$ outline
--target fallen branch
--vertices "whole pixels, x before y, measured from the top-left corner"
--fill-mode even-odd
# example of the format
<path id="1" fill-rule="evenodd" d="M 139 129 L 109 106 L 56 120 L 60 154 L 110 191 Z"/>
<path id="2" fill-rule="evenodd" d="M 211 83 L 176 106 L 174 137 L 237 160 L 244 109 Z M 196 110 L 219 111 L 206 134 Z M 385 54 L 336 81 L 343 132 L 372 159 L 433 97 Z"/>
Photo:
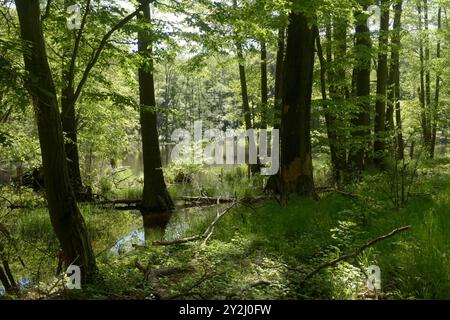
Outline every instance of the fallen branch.
<path id="1" fill-rule="evenodd" d="M 172 297 L 168 295 L 157 280 L 157 278 L 162 277 L 178 274 L 183 274 L 187 272 L 191 272 L 195 270 L 192 266 L 176 267 L 154 268 L 144 266 L 140 261 L 136 259 L 135 264 L 136 268 L 140 270 L 144 275 L 144 282 L 149 282 L 154 291 L 155 297 L 159 300 L 168 300 Z"/>
<path id="2" fill-rule="evenodd" d="M 359 195 L 346 192 L 335 188 L 329 187 L 318 187 L 314 189 L 316 193 L 326 193 L 333 192 L 352 198 L 356 198 L 360 197 Z"/>
<path id="3" fill-rule="evenodd" d="M 201 234 L 185 238 L 175 240 L 167 241 L 154 241 L 152 244 L 156 246 L 165 246 L 170 245 L 181 244 L 200 240 L 204 240 L 204 244 L 208 241 L 212 234 L 216 225 L 226 213 L 228 213 L 234 206 L 238 204 L 239 203 L 235 201 L 228 207 L 223 211 L 221 212 L 217 211 L 216 217 L 213 221 L 207 228 L 203 234 Z M 219 201 L 216 203 L 219 204 Z"/>
<path id="4" fill-rule="evenodd" d="M 188 202 L 204 203 L 208 204 L 227 203 L 231 203 L 235 201 L 235 199 L 219 198 L 203 196 L 182 196 L 178 198 L 181 200 L 185 200 L 183 201 Z"/>
<path id="5" fill-rule="evenodd" d="M 233 290 L 227 294 L 225 298 L 228 299 L 239 296 L 240 295 L 246 291 L 252 288 L 264 286 L 268 286 L 272 283 L 267 280 L 263 279 L 259 279 L 257 280 L 252 282 L 241 286 L 238 288 Z"/>
<path id="6" fill-rule="evenodd" d="M 328 262 L 324 263 L 314 270 L 305 276 L 301 283 L 303 283 L 312 277 L 325 268 L 333 266 L 342 261 L 350 258 L 354 258 L 360 255 L 363 251 L 379 242 L 387 239 L 393 236 L 398 233 L 405 231 L 411 228 L 410 224 L 409 226 L 400 227 L 393 230 L 389 233 L 372 240 L 368 242 L 359 248 L 355 251 L 348 254 L 343 255 L 335 259 Z"/>
<path id="7" fill-rule="evenodd" d="M 140 270 L 140 271 L 144 273 L 144 279 L 147 281 L 151 281 L 156 278 L 158 277 L 167 276 L 175 274 L 184 273 L 187 271 L 191 270 L 193 268 L 185 267 L 176 267 L 158 268 L 154 268 L 146 267 L 138 260 L 136 260 L 135 263 L 136 268 Z"/>
<path id="8" fill-rule="evenodd" d="M 183 292 L 175 294 L 168 296 L 162 296 L 161 299 L 164 300 L 173 300 L 188 296 L 199 296 L 201 299 L 206 300 L 206 298 L 199 292 L 194 292 L 194 288 L 195 289 L 205 282 L 208 278 L 208 273 L 206 269 L 205 268 L 203 275 L 192 285 L 186 290 Z"/>
<path id="9" fill-rule="evenodd" d="M 105 206 L 108 205 L 112 205 L 115 210 L 122 210 L 126 211 L 131 210 L 138 210 L 140 209 L 141 201 L 143 200 L 106 200 L 102 201 L 96 202 L 97 205 Z"/>
<path id="10" fill-rule="evenodd" d="M 191 202 L 208 204 L 227 203 L 232 203 L 236 201 L 236 199 L 232 198 L 213 197 L 203 196 L 182 196 L 177 199 L 182 200 L 186 202 Z M 267 198 L 267 196 L 259 196 L 255 197 L 251 197 L 243 198 L 238 201 L 241 203 L 253 203 Z"/>

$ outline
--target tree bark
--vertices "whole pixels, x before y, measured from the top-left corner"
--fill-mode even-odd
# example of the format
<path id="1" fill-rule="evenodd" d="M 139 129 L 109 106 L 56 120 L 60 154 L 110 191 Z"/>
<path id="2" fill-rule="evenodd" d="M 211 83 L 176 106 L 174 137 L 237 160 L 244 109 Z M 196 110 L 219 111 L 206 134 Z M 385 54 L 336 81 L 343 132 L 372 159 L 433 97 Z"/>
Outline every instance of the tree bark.
<path id="1" fill-rule="evenodd" d="M 335 16 L 333 21 L 334 27 L 332 32 L 331 23 L 327 18 L 326 25 L 326 33 L 327 43 L 326 48 L 327 74 L 329 86 L 330 97 L 334 102 L 334 108 L 330 108 L 329 112 L 329 125 L 334 137 L 334 148 L 335 157 L 333 175 L 335 183 L 339 184 L 342 180 L 347 167 L 347 153 L 345 148 L 343 147 L 345 138 L 342 134 L 339 134 L 338 128 L 345 126 L 339 116 L 342 112 L 339 107 L 345 105 L 348 94 L 346 80 L 345 61 L 347 58 L 347 31 L 348 23 L 347 18 Z M 333 58 L 333 48 L 332 43 L 333 39 L 335 44 L 334 49 L 334 61 Z"/>
<path id="2" fill-rule="evenodd" d="M 275 110 L 274 122 L 273 125 L 275 129 L 280 129 L 280 121 L 282 100 L 283 88 L 283 75 L 285 52 L 285 40 L 286 42 L 285 36 L 286 30 L 285 32 L 285 27 L 281 27 L 278 32 L 278 46 L 276 60 L 276 64 L 275 87 L 275 98 L 274 96 L 275 104 L 274 108 Z"/>
<path id="3" fill-rule="evenodd" d="M 356 63 L 354 72 L 355 80 L 357 104 L 359 110 L 352 120 L 352 124 L 354 127 L 352 131 L 352 135 L 354 146 L 349 158 L 351 166 L 357 174 L 363 171 L 369 160 L 366 153 L 370 139 L 370 81 L 371 59 L 369 53 L 372 47 L 372 44 L 370 36 L 370 32 L 367 23 L 367 14 L 360 12 L 356 14 L 356 30 L 355 34 L 356 42 L 355 48 L 356 52 Z M 363 9 L 367 9 L 367 5 L 363 5 Z"/>
<path id="4" fill-rule="evenodd" d="M 290 16 L 290 23 L 287 35 L 287 41 L 286 60 L 284 74 L 284 87 L 282 113 L 281 136 L 281 180 L 282 194 L 285 201 L 290 194 L 309 195 L 314 195 L 314 188 L 313 169 L 311 151 L 311 137 L 310 128 L 314 57 L 314 30 L 308 24 L 305 14 L 292 12 Z"/>
<path id="5" fill-rule="evenodd" d="M 388 106 L 386 114 L 386 130 L 396 130 L 397 159 L 404 159 L 404 143 L 402 131 L 401 106 L 400 99 L 401 99 L 400 84 L 400 58 L 401 36 L 401 26 L 402 8 L 403 0 L 397 0 L 394 6 L 395 15 L 394 13 L 393 31 L 391 43 L 391 56 L 388 86 Z M 394 110 L 395 112 L 395 128 L 394 125 Z"/>
<path id="6" fill-rule="evenodd" d="M 375 138 L 374 141 L 374 163 L 380 168 L 384 168 L 385 144 L 385 133 L 386 111 L 388 72 L 388 60 L 387 55 L 389 36 L 388 37 L 389 29 L 389 0 L 382 0 L 381 3 L 380 33 L 379 38 L 377 76 L 377 87 L 376 92 L 377 94 L 375 108 L 374 131 Z"/>
<path id="7" fill-rule="evenodd" d="M 73 36 L 72 31 L 68 30 L 69 34 L 67 38 L 63 40 L 62 46 L 64 51 L 62 55 L 62 75 L 61 106 L 61 113 L 62 129 L 65 136 L 65 146 L 69 176 L 76 197 L 79 201 L 83 200 L 86 193 L 83 186 L 81 175 L 79 155 L 78 144 L 78 134 L 76 114 L 76 104 L 74 84 L 75 62 L 76 56 L 78 52 L 82 30 L 77 31 L 78 35 Z M 74 0 L 64 0 L 65 8 L 74 4 Z M 83 24 L 84 29 L 85 18 L 90 9 L 86 7 L 86 11 Z M 71 44 L 74 39 L 75 44 Z M 89 1 L 88 5 L 91 6 Z"/>
<path id="8" fill-rule="evenodd" d="M 62 128 L 65 135 L 65 148 L 67 157 L 69 177 L 77 199 L 79 201 L 83 200 L 84 189 L 81 176 L 79 155 L 78 144 L 77 123 L 76 119 L 75 102 L 73 98 L 73 88 L 67 87 L 62 91 L 61 102 L 61 112 Z"/>
<path id="9" fill-rule="evenodd" d="M 435 155 L 436 136 L 437 132 L 437 122 L 439 106 L 440 92 L 440 72 L 438 71 L 436 75 L 435 90 L 435 94 L 433 106 L 433 109 L 431 113 L 432 120 L 431 127 L 430 155 L 430 158 L 433 159 Z M 438 12 L 438 34 L 442 27 L 442 9 L 443 8 L 439 7 Z M 441 58 L 441 42 L 438 38 L 436 53 L 436 58 L 439 59 Z"/>
<path id="10" fill-rule="evenodd" d="M 281 112 L 283 93 L 283 83 L 284 71 L 285 53 L 286 29 L 283 25 L 278 31 L 278 37 L 276 62 L 275 85 L 274 102 L 274 106 L 273 129 L 280 129 L 281 119 Z M 270 190 L 278 194 L 281 192 L 280 187 L 280 170 L 276 175 L 270 176 L 265 187 L 266 190 Z M 281 142 L 281 136 L 280 139 Z"/>
<path id="11" fill-rule="evenodd" d="M 337 141 L 336 133 L 333 127 L 335 119 L 329 111 L 329 110 L 326 86 L 327 88 L 327 69 L 328 65 L 323 53 L 323 48 L 321 44 L 319 28 L 315 27 L 315 33 L 316 47 L 320 65 L 320 78 L 322 101 L 322 105 L 326 113 L 324 113 L 328 140 L 330 149 L 330 153 L 333 176 L 333 180 L 338 183 L 339 179 L 339 168 L 336 150 L 336 139 Z"/>
<path id="12" fill-rule="evenodd" d="M 144 180 L 143 196 L 141 206 L 141 211 L 143 215 L 155 212 L 164 212 L 172 210 L 174 206 L 171 198 L 167 190 L 163 175 L 157 126 L 157 114 L 155 110 L 156 104 L 154 86 L 153 70 L 152 49 L 151 35 L 149 31 L 141 29 L 138 33 L 138 46 L 139 54 L 145 58 L 145 64 L 139 68 L 140 117 L 143 154 Z M 138 16 L 139 20 L 149 25 L 151 24 L 150 6 L 147 3 L 142 10 L 142 14 Z"/>
<path id="13" fill-rule="evenodd" d="M 267 117 L 268 95 L 268 84 L 267 61 L 267 51 L 265 39 L 260 42 L 261 46 L 261 50 L 260 54 L 261 58 L 260 66 L 261 72 L 261 123 L 261 129 L 267 129 Z"/>
<path id="14" fill-rule="evenodd" d="M 244 119 L 245 126 L 246 130 L 253 129 L 252 120 L 252 113 L 250 109 L 248 93 L 247 80 L 245 67 L 244 62 L 244 57 L 242 43 L 238 40 L 236 40 L 237 57 L 239 61 L 238 60 L 239 66 L 239 71 L 241 91 L 242 103 L 242 108 Z M 255 174 L 260 172 L 260 164 L 249 164 L 248 166 L 250 174 Z"/>
<path id="15" fill-rule="evenodd" d="M 84 220 L 78 208 L 68 173 L 61 122 L 55 89 L 47 58 L 40 17 L 39 0 L 15 0 L 16 6 L 19 18 L 22 39 L 28 43 L 30 47 L 24 54 L 25 68 L 29 75 L 27 85 L 32 98 L 35 111 L 40 142 L 48 206 L 52 225 L 64 253 L 64 261 L 66 266 L 73 264 L 80 266 L 81 270 L 82 282 L 92 282 L 98 273 L 94 255 Z"/>

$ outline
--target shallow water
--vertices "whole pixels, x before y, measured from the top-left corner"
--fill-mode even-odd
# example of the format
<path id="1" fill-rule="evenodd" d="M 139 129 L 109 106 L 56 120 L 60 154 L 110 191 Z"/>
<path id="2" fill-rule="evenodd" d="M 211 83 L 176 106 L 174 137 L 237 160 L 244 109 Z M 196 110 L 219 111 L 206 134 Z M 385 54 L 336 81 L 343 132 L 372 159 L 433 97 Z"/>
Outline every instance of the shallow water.
<path id="1" fill-rule="evenodd" d="M 132 230 L 124 237 L 118 239 L 113 247 L 109 250 L 109 254 L 116 255 L 120 255 L 133 250 L 134 245 L 144 245 L 148 242 L 159 240 L 172 240 L 181 238 L 186 236 L 186 232 L 193 226 L 206 219 L 212 219 L 216 212 L 216 207 L 206 206 L 208 207 L 181 208 L 174 210 L 172 213 L 156 214 L 143 218 L 143 226 Z M 18 280 L 19 288 L 24 289 L 32 285 L 32 279 L 25 277 Z M 4 296 L 6 293 L 4 288 L 0 284 L 0 296 Z M 132 211 L 130 214 L 134 214 Z"/>
<path id="2" fill-rule="evenodd" d="M 31 279 L 27 278 L 22 278 L 17 281 L 17 285 L 18 284 L 20 290 L 25 289 L 31 285 L 32 283 Z M 1 285 L 0 286 L 0 296 L 4 296 L 6 293 L 6 292 L 5 288 Z"/>
<path id="3" fill-rule="evenodd" d="M 207 206 L 209 207 L 198 207 L 177 209 L 171 213 L 155 214 L 143 218 L 143 227 L 134 229 L 126 236 L 118 240 L 114 246 L 110 250 L 110 254 L 122 254 L 132 250 L 134 245 L 144 245 L 148 242 L 158 240 L 172 240 L 181 238 L 186 236 L 186 232 L 194 225 L 214 215 L 216 211 L 215 207 Z"/>

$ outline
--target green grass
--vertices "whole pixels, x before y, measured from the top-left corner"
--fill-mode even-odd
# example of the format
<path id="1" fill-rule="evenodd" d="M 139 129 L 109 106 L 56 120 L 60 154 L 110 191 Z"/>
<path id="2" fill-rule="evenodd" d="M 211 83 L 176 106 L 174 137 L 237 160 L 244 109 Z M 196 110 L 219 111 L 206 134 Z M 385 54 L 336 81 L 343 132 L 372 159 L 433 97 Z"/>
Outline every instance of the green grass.
<path id="1" fill-rule="evenodd" d="M 273 281 L 282 288 L 282 293 L 272 290 L 265 298 L 332 298 L 345 299 L 368 298 L 364 281 L 365 277 L 361 269 L 372 264 L 378 265 L 381 270 L 383 290 L 378 295 L 386 299 L 450 299 L 450 170 L 448 158 L 425 162 L 420 166 L 419 177 L 410 190 L 414 192 L 404 208 L 395 208 L 390 200 L 385 180 L 390 177 L 366 176 L 367 183 L 363 183 L 352 190 L 360 197 L 352 198 L 337 194 L 322 195 L 320 201 L 302 198 L 292 199 L 286 208 L 273 201 L 264 202 L 253 209 L 242 207 L 225 216 L 215 231 L 212 244 L 204 247 L 203 251 L 208 252 L 210 261 L 223 260 L 223 255 L 227 256 L 227 263 L 218 266 L 228 278 L 234 273 L 237 279 L 227 279 L 232 283 L 243 282 L 251 273 L 245 267 L 261 259 L 269 260 L 274 265 L 287 264 L 304 272 L 290 272 L 279 267 L 275 268 L 278 272 Z M 300 286 L 301 278 L 321 263 L 354 250 L 370 240 L 406 225 L 412 225 L 411 229 L 382 242 L 367 250 L 356 260 L 350 260 L 321 272 L 305 286 Z M 203 232 L 216 213 L 210 212 L 205 218 L 191 225 L 188 235 Z M 239 253 L 229 254 L 229 245 L 237 242 L 244 247 Z M 192 246 L 182 250 L 194 250 Z"/>
<path id="2" fill-rule="evenodd" d="M 350 197 L 336 193 L 321 194 L 318 201 L 305 198 L 291 198 L 288 206 L 282 207 L 275 201 L 269 200 L 250 206 L 238 206 L 226 215 L 215 228 L 213 236 L 207 244 L 197 242 L 174 246 L 137 248 L 121 256 L 102 255 L 119 240 L 141 224 L 140 216 L 131 213 L 103 210 L 87 205 L 81 205 L 93 242 L 94 249 L 99 256 L 98 263 L 105 280 L 103 287 L 91 287 L 81 293 L 65 293 L 71 298 L 132 298 L 141 299 L 154 297 L 155 287 L 151 284 L 142 285 L 142 274 L 133 266 L 136 259 L 153 267 L 191 266 L 191 271 L 158 279 L 158 289 L 168 296 L 186 292 L 194 286 L 195 290 L 180 298 L 255 299 L 372 299 L 376 294 L 366 289 L 364 269 L 371 265 L 378 265 L 381 271 L 382 289 L 376 296 L 382 299 L 450 299 L 450 159 L 447 157 L 421 163 L 418 172 L 419 177 L 410 188 L 413 193 L 403 207 L 396 207 L 390 199 L 389 183 L 392 177 L 374 172 L 365 175 L 362 182 L 348 187 L 348 191 L 358 196 Z M 32 274 L 35 278 L 38 271 L 51 275 L 56 265 L 57 243 L 53 235 L 46 210 L 38 209 L 31 211 L 17 211 L 10 222 L 28 266 L 26 270 L 14 263 L 14 270 L 21 274 Z M 235 193 L 240 197 L 260 194 L 262 181 L 247 178 L 245 168 L 237 168 L 227 171 L 214 168 L 195 175 L 189 184 L 172 184 L 169 189 L 172 195 L 200 194 L 230 196 Z M 215 207 L 203 210 L 191 209 L 175 213 L 166 231 L 165 239 L 174 239 L 202 233 L 215 217 Z M 322 263 L 354 250 L 371 240 L 407 224 L 411 229 L 379 243 L 367 250 L 356 259 L 352 259 L 323 270 L 303 284 L 304 276 Z M 269 280 L 271 285 L 245 289 L 236 293 L 236 289 L 259 279 Z M 139 189 L 130 189 L 119 195 L 132 197 Z M 325 172 L 321 182 L 326 183 Z M 152 239 L 162 236 L 154 233 Z"/>

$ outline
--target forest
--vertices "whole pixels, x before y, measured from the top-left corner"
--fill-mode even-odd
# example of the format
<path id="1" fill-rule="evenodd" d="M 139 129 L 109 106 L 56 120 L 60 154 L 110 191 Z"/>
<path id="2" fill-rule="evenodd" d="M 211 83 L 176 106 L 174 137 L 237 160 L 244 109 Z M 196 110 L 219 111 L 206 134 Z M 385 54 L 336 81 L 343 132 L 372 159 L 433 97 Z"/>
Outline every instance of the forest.
<path id="1" fill-rule="evenodd" d="M 450 0 L 0 0 L 0 300 L 450 300 L 450 30 L 449 26 Z"/>

